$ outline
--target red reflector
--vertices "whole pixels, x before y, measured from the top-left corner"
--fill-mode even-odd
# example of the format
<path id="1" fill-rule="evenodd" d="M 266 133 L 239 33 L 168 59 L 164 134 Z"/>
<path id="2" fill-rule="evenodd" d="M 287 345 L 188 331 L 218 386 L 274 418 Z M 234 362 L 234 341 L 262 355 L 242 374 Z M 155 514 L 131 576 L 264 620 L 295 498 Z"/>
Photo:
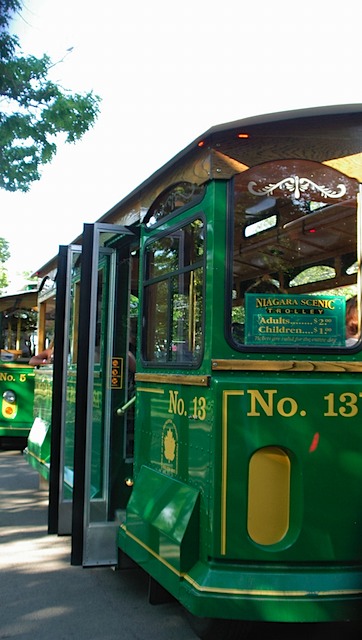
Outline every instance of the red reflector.
<path id="1" fill-rule="evenodd" d="M 316 229 L 314 228 L 310 229 L 307 231 L 310 233 L 316 233 Z"/>
<path id="2" fill-rule="evenodd" d="M 201 141 L 198 143 L 198 147 L 200 147 L 204 146 L 205 142 L 204 144 L 204 141 Z"/>

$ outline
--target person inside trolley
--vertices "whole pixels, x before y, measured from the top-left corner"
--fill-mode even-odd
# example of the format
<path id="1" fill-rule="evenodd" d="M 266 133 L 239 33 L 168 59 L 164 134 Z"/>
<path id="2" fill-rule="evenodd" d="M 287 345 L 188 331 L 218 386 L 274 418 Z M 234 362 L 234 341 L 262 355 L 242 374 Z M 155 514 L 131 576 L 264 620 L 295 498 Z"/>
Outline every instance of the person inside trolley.
<path id="1" fill-rule="evenodd" d="M 50 364 L 53 362 L 54 344 L 55 342 L 51 341 L 48 347 L 36 355 L 32 356 L 29 361 L 29 364 L 35 366 Z"/>
<path id="2" fill-rule="evenodd" d="M 357 307 L 357 296 L 355 295 L 347 300 L 346 307 L 346 346 L 350 347 L 354 345 L 358 342 L 359 338 L 358 308 Z"/>

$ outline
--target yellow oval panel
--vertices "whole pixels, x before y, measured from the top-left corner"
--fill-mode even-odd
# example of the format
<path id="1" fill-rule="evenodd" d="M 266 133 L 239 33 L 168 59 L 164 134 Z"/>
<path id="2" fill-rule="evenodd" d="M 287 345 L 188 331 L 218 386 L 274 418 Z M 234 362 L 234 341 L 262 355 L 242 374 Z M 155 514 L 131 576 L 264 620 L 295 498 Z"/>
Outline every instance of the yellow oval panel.
<path id="1" fill-rule="evenodd" d="M 281 448 L 271 446 L 259 450 L 252 456 L 249 466 L 248 511 L 247 526 L 249 535 L 254 542 L 263 545 L 271 545 L 280 542 L 286 534 L 289 528 L 290 506 L 290 476 L 291 466 L 289 457 Z"/>

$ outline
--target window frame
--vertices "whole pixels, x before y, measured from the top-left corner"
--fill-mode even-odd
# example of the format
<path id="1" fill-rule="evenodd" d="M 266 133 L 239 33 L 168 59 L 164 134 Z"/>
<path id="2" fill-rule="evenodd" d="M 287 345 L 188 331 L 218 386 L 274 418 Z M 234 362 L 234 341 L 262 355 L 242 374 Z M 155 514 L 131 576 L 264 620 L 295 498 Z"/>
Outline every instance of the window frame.
<path id="1" fill-rule="evenodd" d="M 303 346 L 282 345 L 278 344 L 272 345 L 265 344 L 261 345 L 248 345 L 238 342 L 233 338 L 232 331 L 232 318 L 233 270 L 234 248 L 234 204 L 235 200 L 234 181 L 236 176 L 233 176 L 229 182 L 228 186 L 227 205 L 227 250 L 225 286 L 225 293 L 226 297 L 225 304 L 225 340 L 233 350 L 246 354 L 259 353 L 285 353 L 302 354 L 309 353 L 325 355 L 352 355 L 359 351 L 362 347 L 362 334 L 354 346 Z M 362 248 L 362 211 L 361 207 L 362 199 L 362 185 L 355 180 L 359 188 L 356 199 L 356 261 L 361 260 Z M 357 275 L 356 283 L 357 285 L 357 294 L 360 299 L 360 288 L 359 275 Z M 340 173 L 348 180 L 354 181 L 344 174 Z M 361 301 L 359 298 L 359 308 L 361 309 Z"/>
<path id="2" fill-rule="evenodd" d="M 148 320 L 148 299 L 147 288 L 156 284 L 166 282 L 167 284 L 167 295 L 170 296 L 171 284 L 172 279 L 186 273 L 191 273 L 201 269 L 203 273 L 202 284 L 202 299 L 203 303 L 201 311 L 201 329 L 202 341 L 198 359 L 194 361 L 185 360 L 171 361 L 173 360 L 159 361 L 155 359 L 151 360 L 146 358 L 147 346 L 147 332 L 142 330 L 142 337 L 140 357 L 142 364 L 145 368 L 172 369 L 189 369 L 196 370 L 200 368 L 203 361 L 205 345 L 204 335 L 205 317 L 206 267 L 206 248 L 207 244 L 206 231 L 207 227 L 205 213 L 201 210 L 195 212 L 190 216 L 177 220 L 177 224 L 165 228 L 149 229 L 149 235 L 142 248 L 142 269 L 143 273 L 142 282 L 142 295 L 141 310 L 142 326 L 145 327 Z M 198 219 L 202 222 L 204 233 L 203 254 L 200 260 L 183 268 L 176 271 L 168 272 L 166 276 L 163 274 L 159 276 L 150 278 L 148 276 L 147 252 L 149 247 L 157 241 L 169 237 L 190 225 Z M 169 317 L 166 324 L 167 332 L 170 319 Z"/>

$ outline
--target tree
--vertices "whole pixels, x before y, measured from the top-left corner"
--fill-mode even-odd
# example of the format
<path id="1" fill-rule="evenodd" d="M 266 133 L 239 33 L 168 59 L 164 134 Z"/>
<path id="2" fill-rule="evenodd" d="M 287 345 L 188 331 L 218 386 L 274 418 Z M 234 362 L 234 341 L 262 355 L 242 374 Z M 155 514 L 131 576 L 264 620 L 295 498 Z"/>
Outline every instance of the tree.
<path id="1" fill-rule="evenodd" d="M 8 281 L 7 272 L 3 265 L 10 258 L 9 243 L 5 239 L 0 237 L 0 293 L 8 285 Z"/>
<path id="2" fill-rule="evenodd" d="M 56 153 L 59 134 L 64 134 L 66 142 L 77 142 L 94 123 L 99 112 L 100 98 L 91 91 L 85 94 L 73 94 L 50 81 L 48 77 L 49 71 L 55 65 L 45 53 L 41 58 L 21 55 L 18 37 L 9 33 L 9 26 L 14 13 L 21 10 L 21 0 L 0 0 L 0 188 L 10 191 L 28 191 L 33 182 L 40 179 L 41 166 L 51 161 Z"/>

